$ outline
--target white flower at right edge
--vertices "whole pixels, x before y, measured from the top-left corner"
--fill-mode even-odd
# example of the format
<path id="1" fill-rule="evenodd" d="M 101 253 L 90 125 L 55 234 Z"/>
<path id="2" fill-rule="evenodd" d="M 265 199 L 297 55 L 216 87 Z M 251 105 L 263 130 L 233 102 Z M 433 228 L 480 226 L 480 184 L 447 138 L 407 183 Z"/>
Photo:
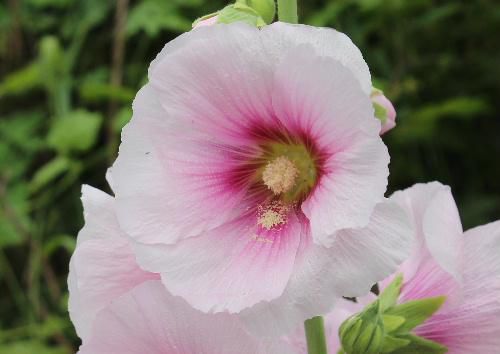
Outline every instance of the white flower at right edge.
<path id="1" fill-rule="evenodd" d="M 401 265 L 394 275 L 403 273 L 404 281 L 398 303 L 444 295 L 447 299 L 442 308 L 414 330 L 414 334 L 448 347 L 448 354 L 499 354 L 500 347 L 500 221 L 476 227 L 463 233 L 457 209 L 449 188 L 437 182 L 425 184 L 417 184 L 408 189 L 396 193 L 389 199 L 396 200 L 404 206 L 413 217 L 418 241 L 411 257 Z M 376 295 L 370 294 L 357 299 L 356 303 L 343 299 L 338 300 L 335 308 L 325 318 L 329 352 L 334 353 L 340 349 L 340 344 L 338 332 L 340 325 L 350 316 L 363 310 L 366 305 L 376 300 Z M 289 337 L 298 354 L 307 354 L 303 328 L 299 328 L 295 334 Z M 381 291 L 391 282 L 394 276 L 390 276 L 380 284 Z"/>

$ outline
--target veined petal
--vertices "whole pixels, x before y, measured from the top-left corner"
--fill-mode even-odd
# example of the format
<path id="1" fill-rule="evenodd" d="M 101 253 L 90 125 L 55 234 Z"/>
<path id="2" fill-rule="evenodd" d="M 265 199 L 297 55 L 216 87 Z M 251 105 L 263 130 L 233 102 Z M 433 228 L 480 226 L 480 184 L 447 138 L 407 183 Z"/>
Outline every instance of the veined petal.
<path id="1" fill-rule="evenodd" d="M 500 220 L 467 231 L 464 236 L 465 240 L 465 263 L 463 281 L 463 299 L 461 303 L 445 312 L 441 312 L 431 318 L 425 323 L 417 328 L 415 332 L 424 337 L 436 341 L 447 346 L 450 354 L 466 354 L 473 353 L 496 354 L 500 346 L 500 263 L 499 259 L 500 249 Z"/>
<path id="2" fill-rule="evenodd" d="M 285 224 L 269 231 L 256 225 L 256 217 L 253 213 L 197 237 L 190 238 L 171 246 L 135 244 L 139 264 L 146 269 L 161 273 L 164 284 L 174 295 L 180 295 L 194 307 L 205 312 L 238 312 L 261 301 L 269 301 L 281 295 L 291 275 L 299 245 L 304 236 L 301 231 L 301 225 L 294 211 L 290 211 Z"/>
<path id="3" fill-rule="evenodd" d="M 353 228 L 366 226 L 375 205 L 382 200 L 387 183 L 389 155 L 385 146 L 379 136 L 380 122 L 373 117 L 373 110 L 370 99 L 362 90 L 354 76 L 342 63 L 331 58 L 318 56 L 311 46 L 303 45 L 298 47 L 285 58 L 277 69 L 275 89 L 273 95 L 273 105 L 277 116 L 281 123 L 287 130 L 308 136 L 319 158 L 318 184 L 302 205 L 302 210 L 310 220 L 313 240 L 328 245 L 336 231 L 346 228 Z M 326 71 L 332 75 L 325 75 Z"/>
<path id="4" fill-rule="evenodd" d="M 236 353 L 247 354 L 274 354 L 283 353 L 286 344 L 279 341 L 265 342 L 250 336 L 246 333 L 236 318 L 226 314 L 208 315 L 199 312 L 193 309 L 181 299 L 168 294 L 159 281 L 149 281 L 139 286 L 115 301 L 108 307 L 99 313 L 91 338 L 80 348 L 79 354 L 121 354 L 125 353 L 130 354 L 184 354 L 203 353 L 232 354 Z"/>
<path id="5" fill-rule="evenodd" d="M 263 336 L 270 336 L 289 333 L 296 325 L 311 317 L 328 313 L 332 308 L 337 297 L 344 296 L 354 297 L 367 294 L 373 284 L 391 274 L 409 254 L 413 240 L 413 231 L 406 213 L 395 203 L 387 201 L 377 205 L 368 226 L 364 228 L 339 232 L 334 243 L 329 248 L 314 244 L 305 246 L 303 253 L 297 261 L 293 274 L 282 296 L 268 303 L 261 303 L 241 313 L 242 318 L 253 332 Z"/>
<path id="6" fill-rule="evenodd" d="M 236 151 L 199 136 L 173 121 L 160 105 L 154 89 L 148 84 L 140 90 L 134 102 L 134 116 L 123 132 L 119 156 L 112 168 L 113 185 L 117 201 L 117 211 L 121 227 L 135 240 L 147 244 L 171 244 L 180 239 L 198 235 L 231 219 L 246 207 L 243 196 L 246 192 L 245 185 L 230 185 L 231 179 L 238 178 L 234 171 L 244 151 Z"/>
<path id="7" fill-rule="evenodd" d="M 118 297 L 145 281 L 152 279 L 158 279 L 159 275 L 146 272 L 139 268 L 128 242 L 127 238 L 119 228 L 114 211 L 114 199 L 103 192 L 88 186 L 82 186 L 82 200 L 84 204 L 85 224 L 78 237 L 78 244 L 70 262 L 70 270 L 68 278 L 69 295 L 69 313 L 79 336 L 84 340 L 88 337 L 93 322 L 97 313 Z"/>
<path id="8" fill-rule="evenodd" d="M 269 26 L 264 27 L 262 30 L 269 39 L 269 50 L 273 53 L 275 58 L 279 58 L 283 55 L 287 55 L 287 51 L 303 44 L 310 45 L 320 56 L 329 57 L 336 60 L 349 69 L 359 82 L 365 94 L 370 95 L 372 87 L 369 69 L 360 51 L 346 35 L 331 28 L 323 28 L 298 24 L 290 24 L 277 22 Z"/>

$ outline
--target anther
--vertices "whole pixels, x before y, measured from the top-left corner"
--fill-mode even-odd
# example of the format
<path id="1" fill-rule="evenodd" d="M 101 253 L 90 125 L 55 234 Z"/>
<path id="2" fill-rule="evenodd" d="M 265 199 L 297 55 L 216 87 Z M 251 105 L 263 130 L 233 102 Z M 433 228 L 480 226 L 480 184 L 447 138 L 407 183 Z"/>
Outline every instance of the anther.
<path id="1" fill-rule="evenodd" d="M 268 163 L 263 172 L 262 179 L 265 185 L 276 195 L 287 192 L 294 186 L 296 178 L 299 172 L 293 162 L 290 161 L 286 156 L 280 156 Z"/>

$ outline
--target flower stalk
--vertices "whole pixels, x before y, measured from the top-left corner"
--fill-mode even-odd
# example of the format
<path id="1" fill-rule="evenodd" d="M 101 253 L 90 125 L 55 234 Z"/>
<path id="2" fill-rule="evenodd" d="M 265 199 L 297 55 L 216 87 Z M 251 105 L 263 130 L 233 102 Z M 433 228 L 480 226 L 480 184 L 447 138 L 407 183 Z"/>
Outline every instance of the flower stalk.
<path id="1" fill-rule="evenodd" d="M 279 21 L 284 22 L 291 23 L 295 24 L 298 23 L 297 7 L 297 0 L 278 0 L 278 17 Z"/>
<path id="2" fill-rule="evenodd" d="M 324 321 L 322 316 L 316 316 L 304 322 L 306 337 L 307 344 L 308 354 L 328 354 L 327 349 L 325 333 L 324 328 Z"/>

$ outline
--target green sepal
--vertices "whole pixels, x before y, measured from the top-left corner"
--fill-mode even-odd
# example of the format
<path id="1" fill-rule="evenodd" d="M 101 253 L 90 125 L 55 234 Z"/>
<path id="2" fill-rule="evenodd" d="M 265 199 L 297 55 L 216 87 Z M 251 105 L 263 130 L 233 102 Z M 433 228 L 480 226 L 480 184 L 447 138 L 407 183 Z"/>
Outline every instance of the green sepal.
<path id="1" fill-rule="evenodd" d="M 237 4 L 229 5 L 222 9 L 218 14 L 218 23 L 222 23 L 227 24 L 237 22 L 244 22 L 249 24 L 253 26 L 261 27 L 266 24 L 262 17 L 252 8 L 244 4 L 240 3 L 235 3 Z"/>
<path id="2" fill-rule="evenodd" d="M 380 350 L 381 353 L 392 353 L 396 350 L 404 347 L 408 345 L 411 341 L 408 339 L 395 337 L 388 335 L 387 334 L 384 338 L 383 344 Z"/>
<path id="3" fill-rule="evenodd" d="M 266 24 L 271 24 L 275 18 L 276 10 L 276 5 L 275 0 L 247 0 L 247 4 L 255 10 L 262 18 Z"/>
<path id="4" fill-rule="evenodd" d="M 372 103 L 374 110 L 375 117 L 378 119 L 383 123 L 384 123 L 387 121 L 388 117 L 388 112 L 386 108 L 376 102 L 372 102 Z"/>
<path id="5" fill-rule="evenodd" d="M 370 96 L 372 99 L 375 96 L 379 95 L 383 95 L 383 91 L 373 86 L 372 85 L 372 90 Z"/>
<path id="6" fill-rule="evenodd" d="M 402 284 L 403 284 L 403 276 L 399 273 L 393 280 L 384 290 L 379 296 L 380 308 L 380 312 L 383 313 L 388 309 L 396 305 L 398 297 L 399 297 Z"/>
<path id="7" fill-rule="evenodd" d="M 382 314 L 382 319 L 384 326 L 385 330 L 387 333 L 391 333 L 399 329 L 404 323 L 406 321 L 404 317 L 384 314 L 383 316 Z"/>
<path id="8" fill-rule="evenodd" d="M 350 318 L 343 322 L 343 323 L 339 329 L 339 336 L 341 340 L 342 345 L 350 350 L 357 339 L 357 335 L 361 329 L 362 323 L 361 318 L 355 316 Z"/>
<path id="9" fill-rule="evenodd" d="M 383 342 L 384 336 L 384 331 L 382 327 L 375 322 L 370 322 L 365 325 L 358 338 L 355 345 L 356 347 L 356 353 L 371 354 L 378 354 Z"/>
<path id="10" fill-rule="evenodd" d="M 430 317 L 443 305 L 446 300 L 446 296 L 441 296 L 439 297 L 429 298 L 411 301 L 395 306 L 387 310 L 385 314 L 388 315 L 404 317 L 405 321 L 397 330 L 398 333 L 404 333 L 410 331 Z"/>
<path id="11" fill-rule="evenodd" d="M 400 337 L 402 339 L 408 340 L 409 344 L 403 347 L 397 349 L 389 353 L 392 354 L 423 354 L 421 353 L 430 354 L 443 354 L 448 352 L 448 349 L 444 346 L 437 343 L 412 334 L 408 334 Z"/>

